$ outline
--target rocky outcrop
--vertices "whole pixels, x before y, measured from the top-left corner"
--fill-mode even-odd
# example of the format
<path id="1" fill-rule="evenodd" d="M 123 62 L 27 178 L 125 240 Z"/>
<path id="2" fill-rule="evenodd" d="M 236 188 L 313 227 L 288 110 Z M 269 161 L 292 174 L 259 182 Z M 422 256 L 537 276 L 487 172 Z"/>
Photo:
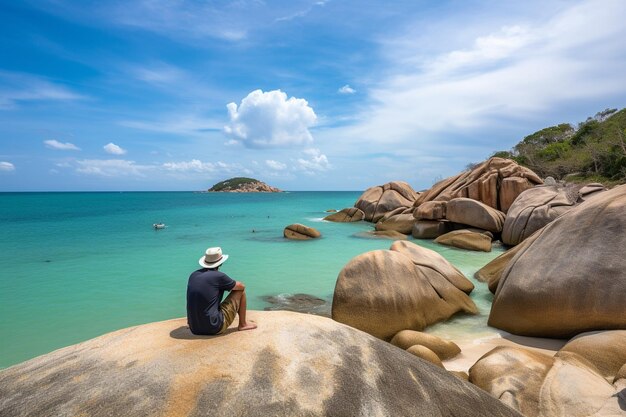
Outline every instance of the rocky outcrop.
<path id="1" fill-rule="evenodd" d="M 446 211 L 446 216 L 447 220 L 457 223 L 463 224 L 496 233 L 501 232 L 504 224 L 505 214 L 479 201 L 467 198 L 456 198 L 447 202 Z"/>
<path id="2" fill-rule="evenodd" d="M 596 416 L 594 417 L 624 415 L 623 393 L 621 385 L 608 382 L 593 364 L 578 354 L 562 350 L 557 353 L 555 357 L 521 348 L 507 347 L 497 347 L 482 357 L 469 371 L 469 381 L 482 388 L 500 400 L 528 417 L 547 417 L 558 416 L 579 417 Z"/>
<path id="3" fill-rule="evenodd" d="M 297 240 L 305 240 L 317 238 L 321 237 L 321 233 L 317 229 L 307 226 L 300 224 L 294 224 L 287 226 L 284 230 L 284 237 L 288 239 Z"/>
<path id="4" fill-rule="evenodd" d="M 390 250 L 378 250 L 365 253 L 354 258 L 340 271 L 336 284 L 333 298 L 332 311 L 333 319 L 364 331 L 382 339 L 389 340 L 400 330 L 421 330 L 429 325 L 446 319 L 458 312 L 477 313 L 477 308 L 468 295 L 454 285 L 459 278 L 454 267 L 438 268 L 428 257 L 418 258 L 419 252 L 434 252 L 424 248 L 414 249 L 414 256 L 407 256 L 406 248 L 416 245 L 406 241 L 394 242 Z M 447 271 L 452 271 L 453 276 L 446 277 Z M 405 248 L 401 253 L 398 248 Z"/>
<path id="5" fill-rule="evenodd" d="M 376 223 L 375 229 L 378 231 L 383 231 L 392 230 L 406 235 L 411 234 L 415 220 L 411 212 L 407 213 L 402 213 L 396 214 L 389 216 L 384 216 L 380 221 Z"/>
<path id="6" fill-rule="evenodd" d="M 416 345 L 409 347 L 406 351 L 411 354 L 427 361 L 441 368 L 445 369 L 440 358 L 436 355 L 433 351 L 426 347 L 421 345 Z"/>
<path id="7" fill-rule="evenodd" d="M 376 223 L 387 213 L 398 208 L 403 207 L 407 208 L 412 207 L 418 195 L 407 182 L 395 181 L 379 186 L 375 186 L 368 189 L 363 193 L 355 203 L 354 206 L 362 210 L 365 215 L 364 220 Z"/>
<path id="8" fill-rule="evenodd" d="M 626 364 L 626 330 L 616 330 L 594 333 L 584 333 L 577 336 L 564 345 L 557 355 L 567 352 L 578 354 L 596 367 L 598 371 L 607 381 L 612 383 L 617 380 L 620 369 Z"/>
<path id="9" fill-rule="evenodd" d="M 443 245 L 456 247 L 456 248 L 468 250 L 490 252 L 492 248 L 492 240 L 493 236 L 488 232 L 469 229 L 461 229 L 452 231 L 440 236 L 435 239 L 435 242 Z"/>
<path id="10" fill-rule="evenodd" d="M 446 211 L 447 201 L 426 201 L 418 206 L 414 211 L 414 216 L 416 219 L 431 220 L 437 220 L 446 219 Z"/>
<path id="11" fill-rule="evenodd" d="M 355 207 L 346 208 L 325 217 L 323 220 L 335 222 L 355 222 L 363 220 L 364 216 L 363 211 Z"/>
<path id="12" fill-rule="evenodd" d="M 532 171 L 508 159 L 494 157 L 476 166 L 471 170 L 443 180 L 436 184 L 429 190 L 421 194 L 414 203 L 415 208 L 428 201 L 447 201 L 460 197 L 470 198 L 481 202 L 495 209 L 506 212 L 519 194 L 526 189 L 530 188 L 537 184 L 541 184 L 542 180 Z"/>
<path id="13" fill-rule="evenodd" d="M 307 294 L 298 293 L 296 294 L 282 294 L 266 296 L 262 296 L 261 299 L 270 305 L 264 308 L 265 311 L 291 311 L 295 312 L 320 315 L 321 316 L 330 317 L 330 304 L 325 300 L 315 296 Z"/>
<path id="14" fill-rule="evenodd" d="M 377 239 L 400 240 L 406 240 L 408 235 L 392 230 L 379 231 L 373 230 L 375 231 L 370 231 L 360 232 L 353 235 L 354 237 L 370 239 Z"/>
<path id="15" fill-rule="evenodd" d="M 434 220 L 416 220 L 413 226 L 412 233 L 412 237 L 419 239 L 434 239 L 448 232 L 453 230 L 454 226 L 451 222 L 446 221 Z"/>
<path id="16" fill-rule="evenodd" d="M 324 416 L 368 416 L 372 415 L 399 416 L 520 416 L 516 412 L 479 389 L 459 380 L 445 371 L 364 333 L 323 317 L 287 312 L 249 312 L 250 317 L 258 323 L 258 330 L 238 332 L 233 327 L 221 336 L 196 336 L 190 333 L 184 318 L 144 325 L 114 332 L 83 343 L 68 347 L 0 371 L 0 415 L 16 417 L 63 416 Z"/>
<path id="17" fill-rule="evenodd" d="M 404 330 L 399 332 L 392 338 L 391 343 L 393 345 L 406 350 L 415 345 L 425 346 L 437 355 L 441 360 L 450 359 L 458 355 L 462 351 L 454 342 L 443 339 L 431 334 L 410 330 Z"/>
<path id="18" fill-rule="evenodd" d="M 239 193 L 262 192 L 281 192 L 281 190 L 271 186 L 261 181 L 252 178 L 236 177 L 218 183 L 212 186 L 207 192 L 226 192 Z"/>
<path id="19" fill-rule="evenodd" d="M 520 251 L 504 270 L 494 299 L 488 324 L 518 335 L 565 338 L 587 331 L 595 330 L 626 329 L 626 305 L 623 298 L 626 293 L 626 259 L 624 252 L 626 239 L 626 186 L 619 186 L 609 191 L 603 192 L 562 215 L 539 231 L 535 240 Z"/>
<path id="20" fill-rule="evenodd" d="M 526 238 L 578 204 L 606 189 L 600 184 L 593 184 L 583 187 L 574 184 L 566 185 L 541 186 L 526 190 L 518 196 L 507 213 L 502 234 L 502 242 L 508 245 L 517 245 Z"/>

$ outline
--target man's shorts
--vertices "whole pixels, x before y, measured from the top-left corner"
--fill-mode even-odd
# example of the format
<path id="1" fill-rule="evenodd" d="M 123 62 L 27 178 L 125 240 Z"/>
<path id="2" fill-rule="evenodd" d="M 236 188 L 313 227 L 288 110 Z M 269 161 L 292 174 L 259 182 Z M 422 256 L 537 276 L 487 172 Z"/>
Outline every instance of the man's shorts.
<path id="1" fill-rule="evenodd" d="M 233 322 L 236 316 L 239 309 L 240 299 L 236 299 L 233 295 L 235 293 L 231 291 L 231 292 L 224 300 L 220 305 L 220 309 L 223 315 L 224 319 L 223 325 L 220 330 L 217 334 L 222 334 Z"/>

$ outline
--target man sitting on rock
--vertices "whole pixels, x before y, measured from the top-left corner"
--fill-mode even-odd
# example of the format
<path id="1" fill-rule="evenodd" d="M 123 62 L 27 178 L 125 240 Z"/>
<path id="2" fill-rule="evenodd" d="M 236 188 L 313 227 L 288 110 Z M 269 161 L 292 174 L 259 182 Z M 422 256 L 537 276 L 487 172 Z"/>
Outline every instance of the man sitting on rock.
<path id="1" fill-rule="evenodd" d="M 223 255 L 220 247 L 213 247 L 207 249 L 203 257 L 198 261 L 202 268 L 192 273 L 189 278 L 187 290 L 187 312 L 188 324 L 192 333 L 199 335 L 213 335 L 223 333 L 234 320 L 236 315 L 239 314 L 239 321 L 238 330 L 248 330 L 255 329 L 258 325 L 246 321 L 246 313 L 247 307 L 245 289 L 245 284 L 232 280 L 229 276 L 218 270 L 220 265 L 228 259 L 228 255 Z M 231 292 L 222 303 L 224 291 Z"/>

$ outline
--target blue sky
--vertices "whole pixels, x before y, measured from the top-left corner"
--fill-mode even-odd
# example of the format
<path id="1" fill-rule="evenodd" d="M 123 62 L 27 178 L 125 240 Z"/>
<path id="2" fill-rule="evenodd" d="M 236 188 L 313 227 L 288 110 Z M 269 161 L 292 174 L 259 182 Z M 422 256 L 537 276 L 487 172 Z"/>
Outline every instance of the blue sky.
<path id="1" fill-rule="evenodd" d="M 608 107 L 626 107 L 626 3 L 622 1 L 353 1 L 349 0 L 231 1 L 184 1 L 180 0 L 100 1 L 0 1 L 0 191 L 139 190 L 201 190 L 231 176 L 252 176 L 287 190 L 360 190 L 392 180 L 406 180 L 417 189 L 429 188 L 436 179 L 452 175 L 498 150 L 508 149 L 530 132 L 562 122 L 578 122 Z"/>

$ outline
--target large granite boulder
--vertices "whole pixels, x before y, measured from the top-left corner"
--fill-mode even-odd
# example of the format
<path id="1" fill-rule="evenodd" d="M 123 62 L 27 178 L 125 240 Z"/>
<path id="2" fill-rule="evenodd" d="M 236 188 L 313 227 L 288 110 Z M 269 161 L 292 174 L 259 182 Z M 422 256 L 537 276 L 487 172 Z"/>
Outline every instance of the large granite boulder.
<path id="1" fill-rule="evenodd" d="M 607 190 L 600 184 L 592 184 L 582 187 L 574 184 L 564 185 L 540 186 L 529 189 L 520 194 L 507 212 L 502 233 L 502 242 L 508 245 L 517 245 L 526 238 L 578 204 L 594 196 L 599 192 Z"/>
<path id="2" fill-rule="evenodd" d="M 599 372 L 607 381 L 612 382 L 616 379 L 619 371 L 626 363 L 626 330 L 615 330 L 611 331 L 585 333 L 578 335 L 561 348 L 557 356 L 565 352 L 576 353 L 590 362 L 596 367 Z M 626 403 L 626 396 L 624 400 Z"/>
<path id="3" fill-rule="evenodd" d="M 490 252 L 492 248 L 492 235 L 471 229 L 461 229 L 452 231 L 440 236 L 435 239 L 435 242 L 443 245 L 455 247 L 461 249 L 479 251 Z"/>
<path id="4" fill-rule="evenodd" d="M 624 415 L 624 397 L 618 388 L 607 381 L 592 364 L 577 354 L 569 352 L 561 352 L 555 357 L 521 348 L 509 347 L 497 347 L 485 355 L 470 368 L 469 381 L 482 388 L 504 403 L 519 411 L 526 417 L 550 417 L 554 416 L 581 417 L 619 416 Z"/>
<path id="5" fill-rule="evenodd" d="M 326 216 L 323 220 L 335 222 L 355 222 L 363 220 L 364 216 L 363 211 L 355 207 L 351 207 L 349 208 L 345 208 L 339 211 Z"/>
<path id="6" fill-rule="evenodd" d="M 504 224 L 505 214 L 479 201 L 467 198 L 456 198 L 447 202 L 446 211 L 446 219 L 456 223 L 463 224 L 497 233 L 501 232 Z"/>
<path id="7" fill-rule="evenodd" d="M 412 346 L 418 345 L 425 346 L 437 355 L 441 359 L 450 359 L 461 353 L 461 349 L 454 342 L 443 339 L 431 334 L 410 330 L 402 330 L 395 335 L 391 340 L 391 344 L 405 350 L 409 349 Z"/>
<path id="8" fill-rule="evenodd" d="M 418 195 L 407 182 L 395 181 L 379 186 L 371 187 L 364 192 L 354 204 L 355 207 L 361 209 L 364 213 L 364 220 L 376 223 L 387 213 L 400 207 L 412 207 Z"/>
<path id="9" fill-rule="evenodd" d="M 241 332 L 232 327 L 223 336 L 196 336 L 190 333 L 185 319 L 177 319 L 125 329 L 56 351 L 4 370 L 0 371 L 0 415 L 13 417 L 66 416 L 367 416 L 375 415 L 414 416 L 520 416 L 517 412 L 502 404 L 478 388 L 459 380 L 445 371 L 364 333 L 326 318 L 290 312 L 250 312 L 250 317 L 260 325 L 257 330 Z"/>
<path id="10" fill-rule="evenodd" d="M 284 228 L 284 237 L 288 239 L 297 240 L 305 240 L 317 238 L 321 237 L 321 233 L 317 229 L 307 226 L 300 224 L 292 224 Z"/>
<path id="11" fill-rule="evenodd" d="M 626 329 L 626 304 L 623 299 L 626 292 L 626 257 L 623 252 L 626 247 L 626 185 L 602 193 L 571 209 L 539 231 L 535 240 L 516 255 L 502 274 L 489 317 L 489 325 L 520 335 L 563 338 L 570 337 L 582 332 L 596 330 Z"/>
<path id="12" fill-rule="evenodd" d="M 391 250 L 378 250 L 365 253 L 354 258 L 340 271 L 335 288 L 332 307 L 332 318 L 385 340 L 391 339 L 398 331 L 407 329 L 420 330 L 431 324 L 447 319 L 457 312 L 477 313 L 477 308 L 469 296 L 452 283 L 459 279 L 454 271 L 451 277 L 443 275 L 442 271 L 453 271 L 453 266 L 443 270 L 428 266 L 429 259 L 422 260 L 423 264 L 414 263 L 415 259 L 395 249 L 402 245 L 415 245 L 405 240 L 393 244 Z"/>
<path id="13" fill-rule="evenodd" d="M 431 220 L 435 220 L 446 219 L 446 209 L 447 201 L 426 201 L 414 210 L 414 217 L 417 219 Z"/>
<path id="14" fill-rule="evenodd" d="M 505 213 L 519 194 L 526 189 L 530 188 L 537 184 L 542 184 L 542 180 L 532 171 L 508 159 L 493 157 L 470 170 L 440 181 L 427 191 L 421 194 L 415 202 L 414 206 L 418 207 L 423 203 L 429 201 L 448 201 L 454 198 L 465 197 L 480 201 L 489 206 Z"/>
<path id="15" fill-rule="evenodd" d="M 395 214 L 388 217 L 384 216 L 380 221 L 376 223 L 375 229 L 378 231 L 386 231 L 390 230 L 399 232 L 406 235 L 411 234 L 415 221 L 415 219 L 411 213 L 398 213 L 400 214 Z"/>
<path id="16" fill-rule="evenodd" d="M 453 223 L 447 221 L 437 220 L 415 220 L 412 231 L 412 236 L 418 239 L 434 239 L 454 229 Z"/>

